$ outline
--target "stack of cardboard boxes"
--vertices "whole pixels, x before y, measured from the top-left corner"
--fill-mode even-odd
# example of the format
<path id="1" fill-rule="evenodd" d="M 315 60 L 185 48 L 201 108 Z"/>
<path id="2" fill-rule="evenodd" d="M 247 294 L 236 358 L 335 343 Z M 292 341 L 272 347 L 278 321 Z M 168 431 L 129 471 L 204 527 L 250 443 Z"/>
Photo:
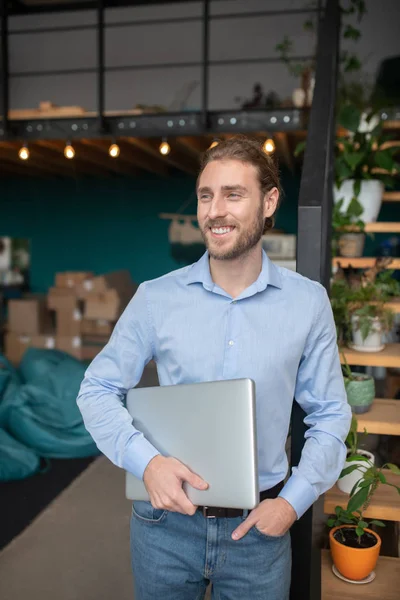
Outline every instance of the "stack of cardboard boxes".
<path id="1" fill-rule="evenodd" d="M 8 307 L 8 332 L 5 339 L 5 354 L 12 363 L 19 363 L 27 347 L 54 348 L 68 353 L 81 360 L 92 360 L 107 342 L 112 332 L 115 323 L 137 289 L 128 271 L 118 271 L 95 277 L 91 272 L 69 272 L 57 274 L 54 287 L 50 288 L 47 298 L 33 296 L 10 301 Z"/>

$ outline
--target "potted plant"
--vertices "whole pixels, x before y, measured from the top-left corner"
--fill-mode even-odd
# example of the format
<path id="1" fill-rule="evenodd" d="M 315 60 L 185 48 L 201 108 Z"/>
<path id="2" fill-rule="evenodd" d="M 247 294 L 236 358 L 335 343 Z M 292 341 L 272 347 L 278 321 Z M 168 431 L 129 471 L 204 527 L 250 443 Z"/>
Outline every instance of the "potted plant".
<path id="1" fill-rule="evenodd" d="M 367 374 L 352 372 L 348 364 L 344 353 L 342 353 L 344 364 L 342 368 L 344 372 L 344 380 L 347 398 L 349 404 L 353 413 L 358 414 L 362 414 L 369 411 L 375 398 L 375 381 L 373 377 Z"/>
<path id="2" fill-rule="evenodd" d="M 351 581 L 360 581 L 368 577 L 375 568 L 379 556 L 381 545 L 381 539 L 379 535 L 370 529 L 370 525 L 385 526 L 380 520 L 373 520 L 369 523 L 364 519 L 361 511 L 357 511 L 353 513 L 337 505 L 335 510 L 336 516 L 328 520 L 327 524 L 331 529 L 329 536 L 330 549 L 334 566 L 339 573 L 347 579 Z"/>
<path id="3" fill-rule="evenodd" d="M 354 464 L 349 466 L 342 472 L 351 473 L 355 471 L 359 471 L 358 479 L 351 492 L 346 509 L 336 506 L 335 517 L 328 520 L 327 524 L 331 529 L 329 538 L 333 562 L 340 574 L 352 581 L 359 581 L 368 577 L 375 567 L 379 554 L 381 543 L 379 535 L 370 529 L 369 525 L 385 526 L 381 521 L 373 520 L 368 524 L 362 516 L 367 510 L 376 491 L 380 485 L 388 485 L 397 489 L 400 495 L 400 487 L 388 482 L 383 470 L 387 468 L 396 475 L 400 475 L 399 467 L 391 463 L 387 463 L 378 469 L 369 459 L 363 457 L 364 467 L 360 469 L 358 457 L 354 457 Z"/>
<path id="4" fill-rule="evenodd" d="M 357 351 L 366 352 L 378 352 L 383 350 L 385 346 L 383 339 L 384 334 L 389 332 L 393 326 L 394 320 L 394 313 L 392 310 L 385 308 L 384 304 L 380 303 L 371 304 L 369 303 L 352 310 L 351 319 L 353 343 L 349 345 Z"/>
<path id="5" fill-rule="evenodd" d="M 337 483 L 338 488 L 344 493 L 350 494 L 360 478 L 360 474 L 365 468 L 365 460 L 368 459 L 372 465 L 375 463 L 375 457 L 371 452 L 358 448 L 358 435 L 357 428 L 358 424 L 357 419 L 353 416 L 349 433 L 345 442 L 348 449 L 346 461 Z M 366 428 L 363 433 L 367 434 Z M 356 469 L 359 467 L 360 471 Z"/>
<path id="6" fill-rule="evenodd" d="M 365 223 L 360 217 L 363 212 L 363 208 L 355 196 L 348 205 L 346 209 L 343 208 L 344 198 L 340 199 L 334 206 L 332 215 L 333 241 L 340 256 L 353 258 L 362 256 L 365 242 Z"/>
<path id="7" fill-rule="evenodd" d="M 352 200 L 356 198 L 364 208 L 360 216 L 364 222 L 375 222 L 380 210 L 385 185 L 392 188 L 395 181 L 395 176 L 399 171 L 400 166 L 395 159 L 397 148 L 387 144 L 391 137 L 383 134 L 383 122 L 378 114 L 367 110 L 363 112 L 360 108 L 352 104 L 347 104 L 341 107 L 338 118 L 338 123 L 344 130 L 343 135 L 336 138 L 334 202 L 344 199 L 341 209 L 346 210 Z"/>

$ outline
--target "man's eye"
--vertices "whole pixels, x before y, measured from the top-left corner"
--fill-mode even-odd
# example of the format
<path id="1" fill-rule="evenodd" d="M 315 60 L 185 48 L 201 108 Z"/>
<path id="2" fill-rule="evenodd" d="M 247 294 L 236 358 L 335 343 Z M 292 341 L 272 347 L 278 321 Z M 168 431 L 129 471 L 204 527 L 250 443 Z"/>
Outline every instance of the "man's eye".
<path id="1" fill-rule="evenodd" d="M 231 198 L 235 198 L 233 199 L 240 198 L 240 195 L 236 193 L 230 193 L 228 197 Z"/>
<path id="2" fill-rule="evenodd" d="M 200 200 L 205 201 L 212 199 L 210 198 L 212 197 L 208 194 L 203 194 L 200 196 Z"/>

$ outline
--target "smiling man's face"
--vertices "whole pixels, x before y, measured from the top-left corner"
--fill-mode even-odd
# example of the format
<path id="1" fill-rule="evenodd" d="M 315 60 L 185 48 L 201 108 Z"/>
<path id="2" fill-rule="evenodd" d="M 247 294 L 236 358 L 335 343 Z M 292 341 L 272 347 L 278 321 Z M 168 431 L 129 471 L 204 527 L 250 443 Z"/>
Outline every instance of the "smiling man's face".
<path id="1" fill-rule="evenodd" d="M 265 218 L 270 215 L 269 204 L 261 192 L 257 170 L 253 165 L 236 160 L 212 160 L 205 168 L 199 179 L 197 192 L 198 200 L 198 206 L 197 215 L 200 229 L 210 256 L 214 259 L 221 260 L 234 260 L 247 253 L 260 241 L 263 233 Z"/>

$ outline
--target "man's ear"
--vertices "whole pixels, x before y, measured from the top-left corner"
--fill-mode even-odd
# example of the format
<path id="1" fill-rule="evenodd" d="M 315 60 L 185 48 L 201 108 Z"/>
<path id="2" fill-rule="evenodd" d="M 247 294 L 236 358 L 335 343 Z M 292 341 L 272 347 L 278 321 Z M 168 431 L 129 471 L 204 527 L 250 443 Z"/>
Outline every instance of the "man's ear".
<path id="1" fill-rule="evenodd" d="M 272 216 L 276 211 L 279 200 L 279 190 L 275 187 L 274 187 L 266 193 L 264 197 L 264 217 L 267 218 Z"/>

